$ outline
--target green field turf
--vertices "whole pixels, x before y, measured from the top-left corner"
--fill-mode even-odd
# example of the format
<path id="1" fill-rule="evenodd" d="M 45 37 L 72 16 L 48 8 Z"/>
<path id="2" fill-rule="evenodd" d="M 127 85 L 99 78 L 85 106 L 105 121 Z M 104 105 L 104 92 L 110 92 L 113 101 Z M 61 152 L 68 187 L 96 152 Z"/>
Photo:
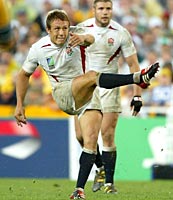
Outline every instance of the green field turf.
<path id="1" fill-rule="evenodd" d="M 75 182 L 67 180 L 57 179 L 6 179 L 0 178 L 0 200 L 69 200 L 69 196 L 73 190 L 75 185 Z M 86 200 L 173 200 L 173 181 L 162 181 L 158 181 L 142 182 L 117 182 L 118 194 L 116 195 L 109 194 L 109 195 L 105 194 L 101 191 L 94 193 L 91 190 L 92 182 L 88 182 L 85 189 L 86 195 Z"/>

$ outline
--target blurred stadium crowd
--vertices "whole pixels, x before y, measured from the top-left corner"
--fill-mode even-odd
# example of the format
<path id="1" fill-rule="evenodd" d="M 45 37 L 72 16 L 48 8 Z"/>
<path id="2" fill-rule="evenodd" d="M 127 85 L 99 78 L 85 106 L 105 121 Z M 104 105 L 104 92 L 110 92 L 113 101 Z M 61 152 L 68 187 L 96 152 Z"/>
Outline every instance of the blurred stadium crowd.
<path id="1" fill-rule="evenodd" d="M 147 111 L 147 115 L 155 116 L 158 115 L 165 115 L 165 112 L 171 104 L 171 95 L 173 97 L 173 14 L 173 0 L 113 0 L 114 4 L 114 8 L 113 19 L 126 27 L 131 34 L 137 49 L 140 66 L 142 68 L 149 65 L 157 60 L 160 62 L 161 69 L 157 78 L 152 83 L 149 89 L 143 91 L 143 102 L 144 106 L 150 108 L 157 107 L 157 109 Z M 92 0 L 61 0 L 57 1 L 49 0 L 9 0 L 13 32 L 17 40 L 15 49 L 10 52 L 0 52 L 0 105 L 15 105 L 16 101 L 15 94 L 15 86 L 16 74 L 25 59 L 30 46 L 42 36 L 46 34 L 45 27 L 45 17 L 48 11 L 54 8 L 64 9 L 70 17 L 71 25 L 74 25 L 88 18 L 92 17 Z M 43 105 L 49 106 L 51 109 L 58 110 L 58 106 L 54 102 L 51 96 L 51 88 L 47 78 L 41 68 L 38 68 L 32 76 L 28 93 L 24 104 Z M 121 87 L 123 115 L 128 116 L 130 113 L 130 102 L 133 96 L 132 85 Z M 120 73 L 129 73 L 128 68 L 122 58 L 120 60 Z M 165 108 L 159 110 L 158 108 Z"/>

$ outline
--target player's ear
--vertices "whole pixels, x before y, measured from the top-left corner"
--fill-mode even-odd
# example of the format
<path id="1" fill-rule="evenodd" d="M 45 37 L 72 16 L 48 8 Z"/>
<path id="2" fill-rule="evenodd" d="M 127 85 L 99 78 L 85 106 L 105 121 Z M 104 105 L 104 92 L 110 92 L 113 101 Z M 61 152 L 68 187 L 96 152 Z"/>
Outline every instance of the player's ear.
<path id="1" fill-rule="evenodd" d="M 50 31 L 46 26 L 46 30 L 49 35 Z"/>
<path id="2" fill-rule="evenodd" d="M 92 10 L 92 14 L 95 15 L 95 10 L 93 6 Z"/>
<path id="3" fill-rule="evenodd" d="M 92 14 L 95 15 L 95 13 L 96 5 L 93 5 L 92 8 Z"/>

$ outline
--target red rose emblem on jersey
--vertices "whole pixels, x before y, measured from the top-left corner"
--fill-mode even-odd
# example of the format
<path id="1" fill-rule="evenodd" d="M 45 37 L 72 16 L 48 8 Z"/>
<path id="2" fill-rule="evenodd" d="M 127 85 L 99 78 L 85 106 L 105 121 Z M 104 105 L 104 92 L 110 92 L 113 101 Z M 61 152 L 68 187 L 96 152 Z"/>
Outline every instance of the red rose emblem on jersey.
<path id="1" fill-rule="evenodd" d="M 109 38 L 108 41 L 109 46 L 113 46 L 114 42 L 114 39 L 113 38 Z"/>
<path id="2" fill-rule="evenodd" d="M 72 55 L 72 51 L 73 52 L 71 47 L 66 47 L 66 52 L 68 55 Z"/>

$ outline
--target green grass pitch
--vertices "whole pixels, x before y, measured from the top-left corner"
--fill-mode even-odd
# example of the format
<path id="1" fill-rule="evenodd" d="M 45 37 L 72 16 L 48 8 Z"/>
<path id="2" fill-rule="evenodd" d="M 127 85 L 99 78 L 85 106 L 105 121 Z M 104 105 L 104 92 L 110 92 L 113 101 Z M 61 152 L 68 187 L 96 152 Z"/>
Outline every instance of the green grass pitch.
<path id="1" fill-rule="evenodd" d="M 75 182 L 65 179 L 23 179 L 15 178 L 17 179 L 12 179 L 0 178 L 0 199 L 3 200 L 69 200 L 69 196 L 73 190 L 75 186 Z M 109 194 L 105 194 L 101 191 L 94 193 L 91 190 L 92 182 L 88 181 L 85 190 L 87 200 L 173 200 L 173 181 L 163 180 L 154 181 L 134 182 L 118 181 L 116 184 L 118 190 L 118 194 L 116 195 Z"/>

